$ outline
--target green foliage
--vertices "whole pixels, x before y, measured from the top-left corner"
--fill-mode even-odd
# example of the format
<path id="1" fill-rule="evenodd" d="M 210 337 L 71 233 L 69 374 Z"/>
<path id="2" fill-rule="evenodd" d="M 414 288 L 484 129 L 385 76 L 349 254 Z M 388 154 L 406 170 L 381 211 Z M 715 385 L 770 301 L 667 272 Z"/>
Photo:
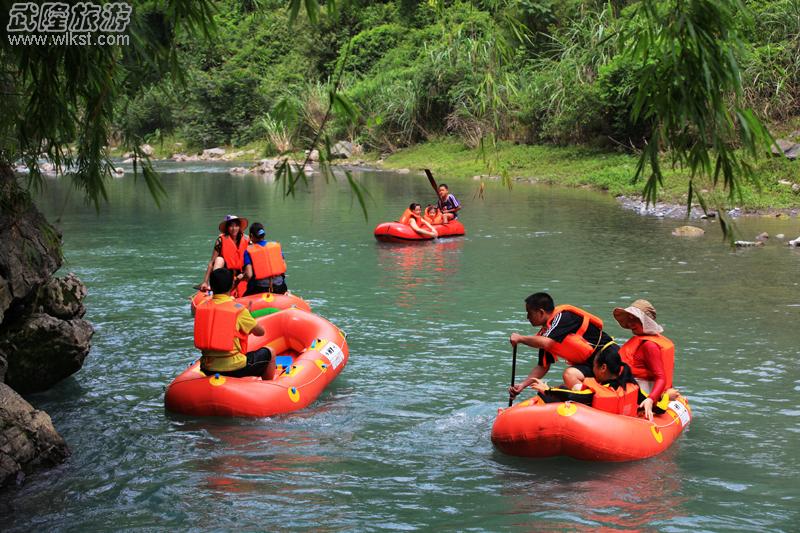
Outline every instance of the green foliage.
<path id="1" fill-rule="evenodd" d="M 648 175 L 644 190 L 647 202 L 655 202 L 658 188 L 664 183 L 659 152 L 662 148 L 667 149 L 674 163 L 691 170 L 687 203 L 690 208 L 695 197 L 705 209 L 705 200 L 694 185 L 695 177 L 709 177 L 715 186 L 721 181 L 731 200 L 741 192 L 739 179 L 756 180 L 751 165 L 745 156 L 756 157 L 770 145 L 771 136 L 751 111 L 743 107 L 741 102 L 742 90 L 738 64 L 735 58 L 741 44 L 734 30 L 737 14 L 744 13 L 744 6 L 737 0 L 679 0 L 658 4 L 650 0 L 644 0 L 635 12 L 640 22 L 628 35 L 630 61 L 642 63 L 635 80 L 636 90 L 632 117 L 649 123 L 651 130 L 649 141 L 642 153 L 635 177 L 640 178 Z M 736 142 L 746 149 L 746 154 L 736 151 Z"/>

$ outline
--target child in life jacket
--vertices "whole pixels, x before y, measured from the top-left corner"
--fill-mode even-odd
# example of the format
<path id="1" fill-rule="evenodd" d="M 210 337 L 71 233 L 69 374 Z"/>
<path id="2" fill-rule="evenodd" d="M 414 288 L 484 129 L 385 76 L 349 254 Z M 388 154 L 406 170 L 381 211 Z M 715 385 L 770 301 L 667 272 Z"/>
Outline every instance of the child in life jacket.
<path id="1" fill-rule="evenodd" d="M 593 363 L 593 378 L 586 378 L 574 389 L 569 389 L 564 386 L 552 388 L 538 379 L 531 385 L 546 403 L 570 401 L 586 404 L 603 411 L 630 416 L 636 416 L 641 393 L 637 384 L 631 373 L 630 367 L 622 361 L 616 344 L 609 344 L 605 349 L 600 351 L 595 357 Z"/>
<path id="2" fill-rule="evenodd" d="M 428 205 L 425 209 L 425 213 L 423 219 L 433 225 L 443 224 L 443 218 L 441 213 L 437 206 L 432 205 Z"/>

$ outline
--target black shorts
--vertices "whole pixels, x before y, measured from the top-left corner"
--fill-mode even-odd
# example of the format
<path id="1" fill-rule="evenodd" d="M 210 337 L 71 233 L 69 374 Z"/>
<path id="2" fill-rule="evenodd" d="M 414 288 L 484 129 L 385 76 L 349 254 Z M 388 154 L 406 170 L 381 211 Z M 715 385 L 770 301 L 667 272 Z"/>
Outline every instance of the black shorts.
<path id="1" fill-rule="evenodd" d="M 590 377 L 594 377 L 593 372 L 593 357 L 586 362 L 580 364 L 572 365 L 568 368 L 575 368 L 581 372 L 584 376 L 588 378 Z"/>
<path id="2" fill-rule="evenodd" d="M 287 283 L 286 285 L 285 281 L 279 285 L 273 284 L 270 291 L 270 286 L 262 286 L 256 283 L 252 280 L 248 282 L 247 289 L 244 295 L 246 296 L 263 293 L 285 294 L 288 290 Z"/>
<path id="3" fill-rule="evenodd" d="M 247 361 L 244 367 L 233 371 L 212 371 L 201 368 L 204 373 L 209 375 L 218 374 L 233 377 L 258 376 L 262 376 L 272 358 L 272 353 L 268 348 L 264 347 L 246 354 Z"/>

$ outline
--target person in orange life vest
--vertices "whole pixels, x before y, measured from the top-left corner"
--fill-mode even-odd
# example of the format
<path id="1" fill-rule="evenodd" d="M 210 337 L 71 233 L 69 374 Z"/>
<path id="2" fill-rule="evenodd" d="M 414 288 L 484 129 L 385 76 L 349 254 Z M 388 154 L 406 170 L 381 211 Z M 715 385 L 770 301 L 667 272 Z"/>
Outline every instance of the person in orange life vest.
<path id="1" fill-rule="evenodd" d="M 269 292 L 279 294 L 285 294 L 288 290 L 285 280 L 285 273 L 261 278 L 256 278 L 256 272 L 254 271 L 253 260 L 249 251 L 255 246 L 266 247 L 267 243 L 264 226 L 260 223 L 256 222 L 251 225 L 249 233 L 251 244 L 245 252 L 244 259 L 244 274 L 248 281 L 247 290 L 244 295 L 256 294 Z M 281 252 L 281 262 L 284 256 Z"/>
<path id="2" fill-rule="evenodd" d="M 430 223 L 421 216 L 421 206 L 417 203 L 412 203 L 406 211 L 404 212 L 399 221 L 400 223 L 409 225 L 413 230 L 422 235 L 435 238 L 439 235 Z M 429 229 L 425 229 L 426 226 Z"/>
<path id="3" fill-rule="evenodd" d="M 204 292 L 210 290 L 209 277 L 212 271 L 224 267 L 234 271 L 234 275 L 240 280 L 244 277 L 242 273 L 244 254 L 249 242 L 243 231 L 248 226 L 248 220 L 234 215 L 227 215 L 219 225 L 220 234 L 215 243 L 212 253 L 203 281 L 200 285 L 200 290 Z"/>
<path id="4" fill-rule="evenodd" d="M 437 206 L 432 205 L 428 205 L 425 209 L 425 213 L 423 219 L 431 224 L 431 225 L 442 224 L 443 220 L 442 215 Z"/>
<path id="5" fill-rule="evenodd" d="M 633 374 L 642 389 L 646 394 L 640 405 L 649 421 L 653 419 L 653 412 L 664 413 L 670 399 L 674 399 L 679 394 L 672 387 L 674 363 L 674 344 L 661 334 L 664 330 L 656 321 L 656 310 L 648 300 L 639 299 L 626 309 L 618 308 L 613 309 L 613 315 L 622 328 L 631 330 L 634 335 L 620 349 L 620 354 L 633 370 Z"/>
<path id="6" fill-rule="evenodd" d="M 623 362 L 616 344 L 610 342 L 605 348 L 598 352 L 594 358 L 592 371 L 594 378 L 584 379 L 579 390 L 563 387 L 551 388 L 544 382 L 538 379 L 534 380 L 530 387 L 536 390 L 546 403 L 555 402 L 574 401 L 603 408 L 597 405 L 600 401 L 593 397 L 604 392 L 600 387 L 609 387 L 614 390 L 623 389 L 620 395 L 615 394 L 611 403 L 613 409 L 621 414 L 635 416 L 638 404 L 639 388 L 629 366 Z"/>
<path id="7" fill-rule="evenodd" d="M 222 268 L 210 272 L 210 287 L 214 294 L 211 300 L 203 303 L 196 310 L 195 345 L 202 350 L 201 369 L 206 374 L 217 373 L 233 377 L 260 376 L 267 380 L 272 380 L 275 372 L 275 361 L 270 350 L 264 347 L 251 352 L 246 352 L 248 335 L 263 336 L 265 332 L 264 328 L 257 323 L 247 308 L 236 303 L 230 295 L 233 285 L 234 277 L 232 271 Z M 203 341 L 198 342 L 198 320 L 210 325 L 214 323 L 216 313 L 238 312 L 235 321 L 235 330 L 228 333 L 233 337 L 232 350 L 220 350 L 208 345 Z M 224 316 L 220 315 L 217 324 L 224 325 Z"/>
<path id="8" fill-rule="evenodd" d="M 510 335 L 510 342 L 514 347 L 520 343 L 539 350 L 538 364 L 534 367 L 525 380 L 508 388 L 510 394 L 513 398 L 536 380 L 541 379 L 559 356 L 565 359 L 571 364 L 564 372 L 564 382 L 568 388 L 579 386 L 584 377 L 592 377 L 592 359 L 599 349 L 613 341 L 602 329 L 602 321 L 579 308 L 568 306 L 555 307 L 552 297 L 546 293 L 534 293 L 525 299 L 528 320 L 533 326 L 542 328 L 536 335 L 526 336 L 515 332 Z"/>
<path id="9" fill-rule="evenodd" d="M 439 185 L 437 190 L 438 196 L 438 207 L 442 215 L 443 223 L 447 223 L 452 220 L 458 217 L 457 213 L 461 209 L 461 205 L 454 195 L 450 194 L 448 186 L 444 184 Z"/>

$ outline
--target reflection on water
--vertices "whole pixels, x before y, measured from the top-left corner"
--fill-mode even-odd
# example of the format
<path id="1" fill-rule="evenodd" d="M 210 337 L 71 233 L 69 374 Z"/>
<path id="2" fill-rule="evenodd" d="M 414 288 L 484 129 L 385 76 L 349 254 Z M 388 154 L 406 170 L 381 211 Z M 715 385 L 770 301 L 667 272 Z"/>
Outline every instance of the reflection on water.
<path id="1" fill-rule="evenodd" d="M 91 353 L 80 373 L 30 401 L 48 412 L 74 452 L 66 464 L 38 475 L 0 497 L 0 519 L 4 530 L 100 529 L 345 530 L 556 530 L 580 528 L 619 530 L 793 530 L 800 497 L 800 462 L 796 323 L 800 323 L 800 254 L 773 242 L 758 250 L 732 251 L 720 245 L 718 227 L 700 220 L 708 236 L 698 240 L 675 239 L 670 231 L 685 222 L 641 217 L 619 209 L 612 198 L 588 191 L 521 185 L 511 191 L 489 184 L 485 201 L 469 200 L 474 183 L 449 180 L 451 190 L 463 200 L 466 237 L 405 245 L 377 244 L 371 231 L 378 221 L 392 219 L 413 200 L 432 196 L 425 177 L 365 173 L 357 176 L 373 197 L 369 222 L 363 219 L 346 183 L 315 179 L 291 200 L 257 177 L 185 171 L 174 164 L 163 180 L 170 197 L 160 211 L 130 176 L 109 184 L 110 203 L 98 215 L 74 199 L 65 202 L 66 184 L 54 179 L 39 201 L 50 218 L 61 212 L 68 269 L 88 283 L 87 318 L 98 327 Z M 530 462 L 495 453 L 488 438 L 497 408 L 506 403 L 511 356 L 507 339 L 510 331 L 533 332 L 525 319 L 523 298 L 536 290 L 550 290 L 558 302 L 582 306 L 604 319 L 611 335 L 626 338 L 610 311 L 643 296 L 655 304 L 660 322 L 677 345 L 676 381 L 693 405 L 693 423 L 670 450 L 655 458 L 629 464 L 594 464 L 562 459 Z M 230 211 L 265 223 L 269 238 L 281 241 L 288 264 L 290 288 L 348 334 L 351 355 L 347 368 L 310 408 L 288 416 L 244 421 L 177 417 L 163 412 L 164 387 L 195 358 L 187 297 L 204 273 L 219 220 Z M 767 232 L 800 235 L 799 221 L 741 220 L 743 236 Z M 518 355 L 518 376 L 530 370 L 537 354 L 525 348 Z"/>
<path id="2" fill-rule="evenodd" d="M 386 243 L 376 242 L 378 253 L 377 268 L 386 274 L 381 278 L 382 288 L 396 294 L 396 306 L 413 309 L 421 306 L 428 312 L 435 311 L 446 302 L 448 282 L 458 271 L 464 242 L 463 237 L 438 241 L 425 241 L 417 243 Z"/>

